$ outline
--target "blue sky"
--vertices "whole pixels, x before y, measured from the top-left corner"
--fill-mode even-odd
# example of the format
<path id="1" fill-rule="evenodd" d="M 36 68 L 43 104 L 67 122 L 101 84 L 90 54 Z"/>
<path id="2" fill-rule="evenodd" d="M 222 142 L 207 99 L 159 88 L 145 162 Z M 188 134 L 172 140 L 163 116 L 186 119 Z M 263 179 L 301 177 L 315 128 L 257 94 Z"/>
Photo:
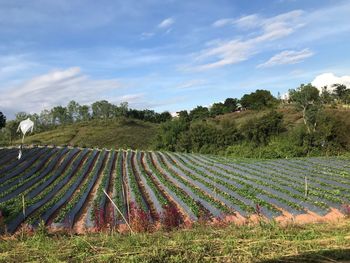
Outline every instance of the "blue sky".
<path id="1" fill-rule="evenodd" d="M 0 0 L 0 110 L 9 116 L 18 111 L 35 112 L 58 105 L 64 105 L 70 100 L 75 100 L 82 104 L 104 99 L 114 103 L 128 101 L 131 107 L 174 112 L 183 109 L 190 109 L 198 105 L 206 105 L 232 97 L 240 98 L 244 94 L 260 89 L 268 89 L 274 94 L 283 93 L 304 83 L 311 82 L 318 76 L 347 79 L 350 74 L 350 2 L 330 0 L 299 0 L 241 1 L 217 0 L 185 1 L 163 0 L 128 1 L 58 0 L 54 1 L 34 0 L 30 1 Z"/>

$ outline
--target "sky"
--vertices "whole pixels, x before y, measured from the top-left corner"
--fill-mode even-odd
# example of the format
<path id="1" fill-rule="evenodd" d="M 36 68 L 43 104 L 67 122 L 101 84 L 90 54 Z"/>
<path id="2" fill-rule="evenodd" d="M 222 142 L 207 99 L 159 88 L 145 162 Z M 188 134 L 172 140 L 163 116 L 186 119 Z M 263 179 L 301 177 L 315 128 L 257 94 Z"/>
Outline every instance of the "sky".
<path id="1" fill-rule="evenodd" d="M 260 89 L 270 90 L 274 95 L 283 94 L 303 83 L 313 83 L 320 85 L 344 81 L 350 85 L 350 1 L 320 0 L 210 0 L 127 0 L 74 0 L 58 0 L 54 1 L 40 0 L 0 0 L 0 110 L 11 119 L 17 111 L 33 113 L 59 105 L 65 106 L 71 99 L 85 105 L 103 99 L 116 104 L 127 101 L 132 108 L 174 112 L 185 109 L 189 110 L 199 105 L 208 106 L 214 102 L 222 101 L 229 97 L 239 98 L 244 94 Z"/>

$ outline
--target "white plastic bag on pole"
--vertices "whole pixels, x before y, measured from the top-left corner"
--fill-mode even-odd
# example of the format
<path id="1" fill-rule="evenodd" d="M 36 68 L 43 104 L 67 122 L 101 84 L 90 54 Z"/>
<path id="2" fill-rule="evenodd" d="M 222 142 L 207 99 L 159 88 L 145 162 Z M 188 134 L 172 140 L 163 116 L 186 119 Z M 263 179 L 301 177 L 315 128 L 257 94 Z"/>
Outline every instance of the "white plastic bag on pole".
<path id="1" fill-rule="evenodd" d="M 18 159 L 21 159 L 22 153 L 22 146 L 24 142 L 24 138 L 27 132 L 33 132 L 34 124 L 34 122 L 29 119 L 31 118 L 27 118 L 26 120 L 21 121 L 18 127 L 17 132 L 21 131 L 23 135 L 22 136 L 22 144 L 21 144 L 19 152 Z"/>

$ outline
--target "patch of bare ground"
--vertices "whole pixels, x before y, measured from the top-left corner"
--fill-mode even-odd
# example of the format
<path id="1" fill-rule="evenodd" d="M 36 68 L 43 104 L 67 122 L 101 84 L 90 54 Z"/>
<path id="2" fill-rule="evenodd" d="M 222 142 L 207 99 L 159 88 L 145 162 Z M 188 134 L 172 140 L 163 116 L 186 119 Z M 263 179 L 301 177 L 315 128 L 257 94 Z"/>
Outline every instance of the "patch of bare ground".
<path id="1" fill-rule="evenodd" d="M 82 234 L 88 231 L 85 223 L 87 219 L 88 216 L 90 216 L 88 212 L 91 205 L 92 205 L 93 201 L 96 196 L 96 193 L 102 180 L 102 174 L 104 169 L 106 165 L 106 162 L 110 153 L 105 156 L 105 157 L 103 161 L 103 164 L 101 168 L 98 172 L 99 174 L 97 179 L 93 187 L 88 196 L 86 201 L 83 206 L 79 215 L 74 225 L 73 230 L 74 233 Z"/>

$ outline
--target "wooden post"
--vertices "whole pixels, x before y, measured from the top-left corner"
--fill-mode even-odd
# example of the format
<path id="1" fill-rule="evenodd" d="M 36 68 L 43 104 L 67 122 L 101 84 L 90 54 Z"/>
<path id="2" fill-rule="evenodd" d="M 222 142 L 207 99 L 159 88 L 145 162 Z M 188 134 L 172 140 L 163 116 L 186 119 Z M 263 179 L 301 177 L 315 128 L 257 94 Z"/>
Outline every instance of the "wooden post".
<path id="1" fill-rule="evenodd" d="M 305 176 L 305 197 L 309 196 L 308 195 L 308 185 L 307 176 Z"/>
<path id="2" fill-rule="evenodd" d="M 25 199 L 23 193 L 22 196 L 22 201 L 23 215 L 24 220 L 25 218 Z"/>

